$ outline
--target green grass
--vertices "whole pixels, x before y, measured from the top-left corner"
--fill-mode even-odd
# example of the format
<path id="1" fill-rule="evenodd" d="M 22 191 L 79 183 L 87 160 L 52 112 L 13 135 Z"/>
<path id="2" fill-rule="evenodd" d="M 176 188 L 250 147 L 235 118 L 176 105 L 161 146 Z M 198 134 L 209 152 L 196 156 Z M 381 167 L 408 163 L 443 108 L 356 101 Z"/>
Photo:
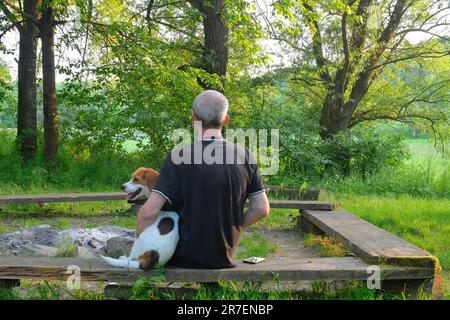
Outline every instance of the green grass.
<path id="1" fill-rule="evenodd" d="M 288 230 L 292 229 L 295 225 L 296 219 L 299 215 L 299 211 L 295 209 L 271 209 L 269 216 L 255 226 L 264 226 L 264 227 Z"/>
<path id="2" fill-rule="evenodd" d="M 56 254 L 56 257 L 73 257 L 77 255 L 78 251 L 78 247 L 74 244 L 72 242 L 69 236 L 68 236 L 65 242 L 61 243 L 58 247 Z"/>
<path id="3" fill-rule="evenodd" d="M 261 257 L 265 258 L 271 253 L 276 252 L 277 246 L 268 242 L 258 231 L 253 231 L 252 235 L 244 234 L 241 239 L 238 251 L 235 258 L 240 259 L 251 257 Z"/>

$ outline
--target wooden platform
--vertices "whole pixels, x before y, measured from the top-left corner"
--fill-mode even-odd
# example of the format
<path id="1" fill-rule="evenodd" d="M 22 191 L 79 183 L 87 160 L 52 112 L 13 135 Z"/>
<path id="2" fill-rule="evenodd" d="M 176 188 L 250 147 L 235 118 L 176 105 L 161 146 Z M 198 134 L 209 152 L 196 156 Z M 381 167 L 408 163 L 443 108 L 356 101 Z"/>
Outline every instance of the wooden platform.
<path id="1" fill-rule="evenodd" d="M 344 243 L 354 254 L 370 263 L 383 263 L 412 266 L 420 266 L 434 268 L 436 260 L 436 258 L 426 251 L 384 230 L 348 212 L 341 210 L 335 211 L 303 210 L 301 214 L 303 219 L 307 220 L 320 230 Z"/>
<path id="2" fill-rule="evenodd" d="M 41 194 L 19 195 L 14 195 L 0 196 L 0 205 L 13 204 L 47 203 L 68 202 L 78 202 L 101 201 L 122 200 L 126 200 L 126 194 L 122 192 L 110 192 L 108 193 L 75 193 L 53 194 Z M 336 210 L 339 206 L 338 202 L 320 201 L 307 201 L 285 200 L 271 200 L 270 203 L 271 208 L 286 208 L 306 210 L 308 209 L 313 210 Z"/>
<path id="3" fill-rule="evenodd" d="M 300 209 L 299 226 L 307 232 L 315 231 L 328 234 L 342 242 L 354 253 L 355 257 L 332 258 L 286 259 L 280 258 L 270 259 L 258 265 L 240 264 L 237 268 L 214 270 L 208 270 L 173 268 L 167 268 L 165 274 L 167 282 L 215 282 L 219 280 L 248 281 L 268 281 L 276 279 L 282 281 L 365 280 L 369 277 L 367 266 L 375 264 L 382 269 L 381 278 L 386 283 L 399 284 L 400 290 L 407 284 L 414 287 L 437 277 L 439 267 L 437 259 L 429 253 L 400 238 L 385 231 L 350 213 L 339 209 L 338 203 L 322 201 L 270 200 L 270 208 Z M 139 278 L 153 276 L 155 272 L 132 271 L 108 266 L 100 259 L 29 257 L 0 257 L 0 280 L 32 279 L 65 280 L 69 277 L 67 266 L 74 265 L 80 268 L 82 281 L 99 281 L 125 283 L 131 283 Z M 0 196 L 0 204 L 14 204 L 118 200 L 126 200 L 123 192 L 111 193 L 65 194 L 30 195 L 22 196 Z"/>
<path id="4" fill-rule="evenodd" d="M 280 281 L 345 280 L 366 280 L 368 276 L 367 270 L 368 264 L 357 258 L 351 257 L 343 258 L 277 259 L 271 259 L 256 265 L 240 263 L 237 268 L 211 270 L 176 268 L 167 268 L 165 274 L 167 282 L 216 282 L 220 280 L 245 281 L 270 281 L 276 279 Z M 132 282 L 142 277 L 148 277 L 154 275 L 154 271 L 147 272 L 117 268 L 107 265 L 100 259 L 29 257 L 0 257 L 0 279 L 67 280 L 70 274 L 66 273 L 68 266 L 79 266 L 81 273 L 81 281 Z M 394 279 L 429 279 L 433 277 L 433 271 L 428 268 L 397 266 L 382 266 L 381 278 L 385 280 Z"/>

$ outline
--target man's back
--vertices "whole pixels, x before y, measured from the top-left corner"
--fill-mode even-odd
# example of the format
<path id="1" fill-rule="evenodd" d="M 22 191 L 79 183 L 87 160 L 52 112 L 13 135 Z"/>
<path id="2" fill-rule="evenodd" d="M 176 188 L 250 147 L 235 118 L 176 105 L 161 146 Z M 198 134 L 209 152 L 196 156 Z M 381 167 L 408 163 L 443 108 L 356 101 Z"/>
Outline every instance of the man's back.
<path id="1" fill-rule="evenodd" d="M 233 255 L 238 246 L 243 222 L 243 209 L 247 197 L 264 191 L 264 187 L 255 161 L 246 148 L 232 144 L 222 139 L 206 139 L 194 144 L 175 149 L 168 156 L 161 170 L 159 180 L 153 191 L 158 193 L 167 199 L 180 215 L 180 240 L 170 264 L 182 267 L 211 268 L 223 268 L 235 266 Z"/>

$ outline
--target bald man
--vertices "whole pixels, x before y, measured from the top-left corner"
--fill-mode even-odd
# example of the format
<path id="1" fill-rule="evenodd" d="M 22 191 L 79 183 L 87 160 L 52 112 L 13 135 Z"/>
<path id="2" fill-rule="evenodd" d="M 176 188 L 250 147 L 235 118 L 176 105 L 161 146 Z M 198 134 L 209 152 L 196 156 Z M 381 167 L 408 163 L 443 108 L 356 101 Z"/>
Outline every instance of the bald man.
<path id="1" fill-rule="evenodd" d="M 192 123 L 196 129 L 199 140 L 191 144 L 177 147 L 168 154 L 162 167 L 158 181 L 137 217 L 137 236 L 148 226 L 154 222 L 162 207 L 168 202 L 180 215 L 179 226 L 180 239 L 173 257 L 168 263 L 173 266 L 195 268 L 227 268 L 236 266 L 234 254 L 238 246 L 242 229 L 254 224 L 269 214 L 269 204 L 256 161 L 247 148 L 225 141 L 222 135 L 222 128 L 229 122 L 228 102 L 225 96 L 218 91 L 208 90 L 195 97 L 192 106 Z M 244 214 L 244 204 L 249 198 L 249 208 Z M 203 157 L 199 160 L 196 153 L 199 149 Z M 175 156 L 181 157 L 185 161 L 174 161 Z M 201 127 L 195 126 L 194 123 L 201 123 Z"/>

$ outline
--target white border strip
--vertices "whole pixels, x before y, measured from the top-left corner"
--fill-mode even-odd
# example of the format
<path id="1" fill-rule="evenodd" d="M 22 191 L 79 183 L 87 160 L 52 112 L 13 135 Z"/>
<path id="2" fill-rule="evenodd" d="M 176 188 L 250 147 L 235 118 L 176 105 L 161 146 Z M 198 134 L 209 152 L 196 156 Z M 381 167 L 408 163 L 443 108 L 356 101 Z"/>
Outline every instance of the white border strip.
<path id="1" fill-rule="evenodd" d="M 248 196 L 252 196 L 263 192 L 266 192 L 266 189 L 264 189 L 251 193 L 249 193 Z"/>
<path id="2" fill-rule="evenodd" d="M 161 195 L 162 196 L 172 205 L 172 203 L 170 199 L 162 192 L 156 189 L 152 189 L 152 192 L 155 192 Z"/>

